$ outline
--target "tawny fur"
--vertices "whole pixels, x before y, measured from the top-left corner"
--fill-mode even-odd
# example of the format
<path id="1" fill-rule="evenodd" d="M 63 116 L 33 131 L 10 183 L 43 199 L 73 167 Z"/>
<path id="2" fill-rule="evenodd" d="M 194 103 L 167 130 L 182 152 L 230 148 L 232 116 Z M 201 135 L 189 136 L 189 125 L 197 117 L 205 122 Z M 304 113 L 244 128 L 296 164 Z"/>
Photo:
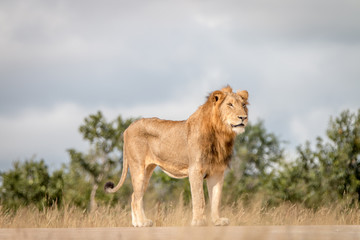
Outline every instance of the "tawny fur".
<path id="1" fill-rule="evenodd" d="M 152 221 L 146 218 L 143 208 L 143 196 L 153 171 L 157 165 L 171 177 L 180 178 L 189 177 L 191 188 L 193 208 L 193 216 L 192 225 L 204 225 L 206 222 L 204 214 L 205 204 L 203 190 L 203 180 L 206 175 L 210 199 L 212 222 L 216 225 L 229 225 L 228 219 L 219 217 L 219 206 L 224 174 L 231 158 L 234 142 L 236 135 L 242 133 L 248 121 L 248 92 L 244 90 L 233 93 L 231 87 L 227 86 L 221 90 L 212 92 L 208 97 L 206 102 L 193 114 L 185 121 L 178 121 L 162 120 L 157 118 L 141 119 L 131 124 L 124 134 L 124 159 L 121 179 L 115 188 L 112 183 L 105 184 L 105 191 L 110 192 L 115 192 L 121 187 L 125 179 L 129 166 L 134 191 L 131 204 L 132 212 L 132 222 L 135 227 L 152 226 Z"/>

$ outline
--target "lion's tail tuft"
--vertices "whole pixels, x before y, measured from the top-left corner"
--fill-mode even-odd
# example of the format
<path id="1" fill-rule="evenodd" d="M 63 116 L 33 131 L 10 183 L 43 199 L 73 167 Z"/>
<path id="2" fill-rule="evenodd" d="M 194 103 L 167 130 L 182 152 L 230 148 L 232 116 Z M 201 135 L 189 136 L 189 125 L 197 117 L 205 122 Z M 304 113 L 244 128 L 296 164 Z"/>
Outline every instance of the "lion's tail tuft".
<path id="1" fill-rule="evenodd" d="M 115 186 L 113 182 L 107 182 L 104 186 L 104 188 L 105 192 L 110 193 L 110 189 L 111 191 L 114 187 Z"/>

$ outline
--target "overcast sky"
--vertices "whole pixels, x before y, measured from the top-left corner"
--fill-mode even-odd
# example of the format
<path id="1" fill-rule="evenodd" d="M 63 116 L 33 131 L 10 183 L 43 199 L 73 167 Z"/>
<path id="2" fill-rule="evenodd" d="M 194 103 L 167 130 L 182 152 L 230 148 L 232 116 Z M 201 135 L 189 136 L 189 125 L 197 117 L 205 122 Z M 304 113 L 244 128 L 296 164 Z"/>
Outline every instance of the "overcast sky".
<path id="1" fill-rule="evenodd" d="M 307 140 L 313 141 L 316 136 L 323 136 L 330 116 L 335 116 L 345 109 L 356 110 L 360 107 L 360 0 L 315 0 L 191 1 L 66 1 L 45 0 L 25 1 L 1 0 L 0 5 L 0 170 L 11 168 L 12 161 L 30 159 L 35 153 L 38 159 L 44 159 L 51 168 L 56 168 L 70 160 L 65 149 L 74 148 L 85 151 L 89 147 L 81 138 L 78 128 L 86 116 L 101 109 L 109 121 L 121 114 L 125 117 L 152 116 L 174 120 L 185 119 L 203 103 L 208 93 L 229 84 L 235 89 L 247 89 L 250 96 L 250 121 L 264 120 L 267 129 L 290 143 L 286 145 L 290 152 Z"/>

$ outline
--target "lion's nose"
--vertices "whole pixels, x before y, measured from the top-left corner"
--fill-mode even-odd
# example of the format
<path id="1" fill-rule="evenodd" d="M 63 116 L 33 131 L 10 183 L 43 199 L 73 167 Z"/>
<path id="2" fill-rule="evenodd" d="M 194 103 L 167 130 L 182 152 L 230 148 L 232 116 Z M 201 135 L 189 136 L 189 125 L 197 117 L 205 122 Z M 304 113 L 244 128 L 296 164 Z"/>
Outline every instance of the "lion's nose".
<path id="1" fill-rule="evenodd" d="M 238 116 L 239 119 L 243 121 L 247 119 L 247 116 Z"/>

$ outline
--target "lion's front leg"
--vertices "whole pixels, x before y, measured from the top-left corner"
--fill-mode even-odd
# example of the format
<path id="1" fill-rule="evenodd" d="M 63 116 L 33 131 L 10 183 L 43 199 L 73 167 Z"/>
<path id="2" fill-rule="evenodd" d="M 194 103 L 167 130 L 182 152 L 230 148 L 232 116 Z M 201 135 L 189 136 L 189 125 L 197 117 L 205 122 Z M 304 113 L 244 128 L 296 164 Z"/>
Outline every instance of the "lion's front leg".
<path id="1" fill-rule="evenodd" d="M 203 188 L 203 177 L 201 172 L 197 169 L 189 169 L 189 178 L 191 190 L 192 199 L 193 215 L 191 226 L 202 226 L 206 225 L 206 221 L 204 211 L 205 213 L 205 202 Z"/>
<path id="2" fill-rule="evenodd" d="M 224 177 L 224 172 L 220 172 L 222 173 L 217 173 L 207 178 L 207 184 L 211 209 L 211 216 L 213 224 L 217 226 L 225 226 L 229 225 L 229 219 L 227 218 L 220 218 L 219 211 L 219 207 L 221 200 L 221 194 L 223 185 Z"/>

